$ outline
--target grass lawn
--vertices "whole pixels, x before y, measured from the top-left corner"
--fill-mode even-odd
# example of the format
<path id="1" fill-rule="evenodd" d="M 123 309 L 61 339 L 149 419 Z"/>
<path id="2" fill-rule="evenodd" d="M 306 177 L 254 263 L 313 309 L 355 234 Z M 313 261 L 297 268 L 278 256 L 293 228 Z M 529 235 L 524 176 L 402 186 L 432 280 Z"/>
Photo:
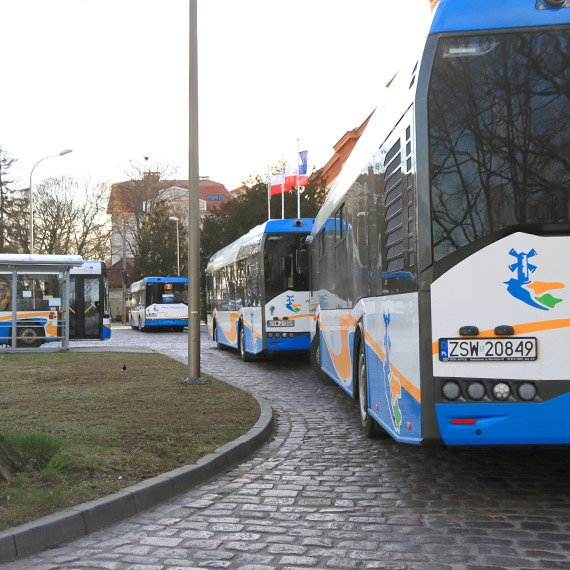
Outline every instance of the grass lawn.
<path id="1" fill-rule="evenodd" d="M 5 529 L 110 493 L 181 466 L 194 463 L 201 457 L 248 431 L 259 418 L 259 406 L 251 395 L 213 378 L 205 385 L 183 384 L 180 379 L 187 376 L 187 366 L 158 354 L 94 353 L 62 353 L 29 353 L 0 355 L 0 433 L 25 454 L 29 466 L 9 482 L 0 482 L 0 531 Z"/>

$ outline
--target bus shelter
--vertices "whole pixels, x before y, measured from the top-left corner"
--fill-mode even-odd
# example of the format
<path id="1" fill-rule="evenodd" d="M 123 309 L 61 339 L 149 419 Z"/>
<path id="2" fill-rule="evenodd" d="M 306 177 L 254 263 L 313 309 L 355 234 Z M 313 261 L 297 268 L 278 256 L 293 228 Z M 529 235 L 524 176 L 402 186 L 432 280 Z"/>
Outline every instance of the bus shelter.
<path id="1" fill-rule="evenodd" d="M 57 349 L 69 349 L 70 321 L 69 299 L 70 295 L 70 269 L 83 265 L 82 257 L 77 255 L 41 255 L 19 254 L 0 254 L 0 343 L 2 351 L 32 351 L 45 344 Z"/>

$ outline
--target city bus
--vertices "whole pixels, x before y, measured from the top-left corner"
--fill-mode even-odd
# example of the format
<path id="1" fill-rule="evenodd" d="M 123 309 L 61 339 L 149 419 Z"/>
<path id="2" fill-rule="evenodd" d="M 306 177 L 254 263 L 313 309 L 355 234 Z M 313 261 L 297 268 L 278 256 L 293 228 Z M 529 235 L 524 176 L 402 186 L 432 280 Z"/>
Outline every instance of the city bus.
<path id="1" fill-rule="evenodd" d="M 360 425 L 364 434 L 387 433 L 397 441 L 412 444 L 440 443 L 446 445 L 570 444 L 570 65 L 570 9 L 563 0 L 441 0 L 415 57 L 394 78 L 334 184 L 315 221 L 310 238 L 312 331 L 311 359 L 319 374 L 326 374 L 358 402 Z"/>
<path id="2" fill-rule="evenodd" d="M 188 277 L 147 277 L 130 285 L 127 295 L 127 301 L 129 309 L 129 322 L 131 327 L 140 331 L 144 331 L 150 328 L 155 329 L 163 329 L 167 328 L 182 332 L 188 324 Z"/>
<path id="3" fill-rule="evenodd" d="M 255 227 L 246 234 L 212 256 L 206 268 L 206 293 L 208 338 L 217 342 L 218 347 L 226 346 L 238 349 L 242 360 L 247 361 L 251 356 L 286 351 L 308 351 L 310 347 L 310 320 L 308 281 L 308 251 L 305 243 L 313 224 L 313 218 L 270 220 Z"/>
<path id="4" fill-rule="evenodd" d="M 102 261 L 84 261 L 78 255 L 50 255 L 2 254 L 0 258 L 0 345 L 11 346 L 15 342 L 14 348 L 36 348 L 46 343 L 78 339 L 107 340 L 111 335 L 106 266 Z M 13 326 L 14 318 L 17 324 L 15 331 Z M 70 317 L 66 323 L 66 313 Z"/>

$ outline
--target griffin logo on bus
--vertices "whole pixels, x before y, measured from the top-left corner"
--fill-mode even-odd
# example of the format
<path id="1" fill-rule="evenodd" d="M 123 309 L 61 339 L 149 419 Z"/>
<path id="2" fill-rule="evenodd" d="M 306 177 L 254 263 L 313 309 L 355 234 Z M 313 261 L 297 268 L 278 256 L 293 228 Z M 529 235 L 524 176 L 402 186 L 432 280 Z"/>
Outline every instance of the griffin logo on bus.
<path id="1" fill-rule="evenodd" d="M 294 312 L 300 312 L 302 305 L 300 304 L 294 304 L 294 295 L 287 295 L 287 299 L 286 308 L 291 311 Z"/>
<path id="2" fill-rule="evenodd" d="M 513 247 L 508 253 L 518 260 L 514 263 L 508 266 L 511 271 L 516 273 L 516 278 L 512 278 L 508 281 L 504 282 L 507 286 L 507 290 L 509 294 L 528 305 L 541 310 L 550 310 L 563 300 L 556 298 L 548 292 L 551 290 L 565 288 L 565 284 L 558 282 L 545 282 L 537 281 L 531 282 L 530 275 L 538 269 L 536 265 L 529 263 L 528 259 L 538 255 L 535 249 L 531 249 L 528 253 L 518 252 Z"/>

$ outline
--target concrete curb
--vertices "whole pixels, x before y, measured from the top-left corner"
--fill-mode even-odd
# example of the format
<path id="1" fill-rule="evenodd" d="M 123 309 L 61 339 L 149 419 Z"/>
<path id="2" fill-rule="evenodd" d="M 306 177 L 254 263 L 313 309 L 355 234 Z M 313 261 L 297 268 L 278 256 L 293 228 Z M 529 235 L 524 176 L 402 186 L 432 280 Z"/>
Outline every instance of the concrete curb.
<path id="1" fill-rule="evenodd" d="M 9 562 L 84 536 L 158 505 L 204 482 L 248 457 L 269 439 L 273 431 L 274 423 L 273 412 L 269 404 L 256 394 L 252 394 L 259 404 L 261 411 L 258 421 L 247 433 L 199 460 L 196 464 L 185 466 L 126 488 L 103 498 L 78 505 L 74 507 L 7 530 L 0 533 L 0 563 Z"/>

